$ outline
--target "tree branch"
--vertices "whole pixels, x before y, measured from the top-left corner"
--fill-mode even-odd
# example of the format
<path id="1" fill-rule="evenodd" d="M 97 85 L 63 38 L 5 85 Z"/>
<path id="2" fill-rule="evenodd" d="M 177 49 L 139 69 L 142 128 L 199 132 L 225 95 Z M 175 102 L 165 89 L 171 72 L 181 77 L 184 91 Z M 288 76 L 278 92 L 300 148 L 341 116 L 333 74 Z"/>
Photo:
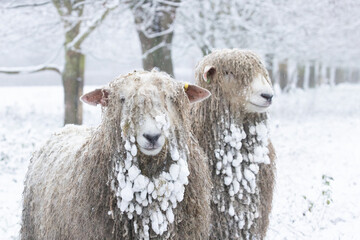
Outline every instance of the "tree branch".
<path id="1" fill-rule="evenodd" d="M 27 7 L 35 7 L 42 6 L 46 5 L 50 3 L 50 1 L 43 1 L 45 2 L 38 3 L 26 4 L 22 4 L 16 5 L 5 7 L 5 9 L 13 9 Z"/>
<path id="2" fill-rule="evenodd" d="M 95 30 L 98 25 L 102 23 L 108 14 L 113 10 L 118 7 L 118 4 L 115 5 L 111 7 L 107 8 L 106 9 L 106 10 L 91 22 L 89 27 L 86 29 L 82 31 L 69 43 L 68 43 L 66 47 L 70 48 L 74 48 L 78 49 L 84 40 Z"/>
<path id="3" fill-rule="evenodd" d="M 0 73 L 7 74 L 15 74 L 34 73 L 44 71 L 52 71 L 56 72 L 61 75 L 62 73 L 62 71 L 60 67 L 56 65 L 48 64 L 50 65 L 42 65 L 26 67 L 0 67 Z"/>

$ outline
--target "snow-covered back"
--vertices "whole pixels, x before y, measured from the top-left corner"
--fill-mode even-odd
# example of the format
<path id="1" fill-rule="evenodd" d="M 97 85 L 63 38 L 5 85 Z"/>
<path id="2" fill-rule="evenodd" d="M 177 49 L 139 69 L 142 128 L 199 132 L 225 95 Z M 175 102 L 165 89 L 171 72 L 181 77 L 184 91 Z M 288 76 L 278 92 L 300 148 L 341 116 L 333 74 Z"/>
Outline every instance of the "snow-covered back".
<path id="1" fill-rule="evenodd" d="M 276 96 L 271 113 L 271 139 L 277 152 L 277 173 L 274 199 L 267 239 L 327 239 L 358 239 L 357 227 L 360 221 L 360 150 L 359 146 L 360 126 L 360 85 L 343 84 L 333 88 L 323 87 L 306 91 L 296 91 Z M 0 88 L 1 99 L 0 106 L 0 240 L 17 239 L 20 227 L 21 211 L 21 195 L 23 188 L 23 182 L 31 152 L 45 141 L 51 133 L 62 126 L 62 114 L 63 110 L 62 89 L 58 87 L 15 87 L 13 88 Z M 124 199 L 134 201 L 147 183 L 147 192 L 153 192 L 155 188 L 134 167 L 127 176 L 133 178 L 134 186 L 123 191 Z M 94 126 L 100 122 L 100 108 L 84 106 L 85 124 Z M 160 214 L 154 210 L 149 218 L 171 222 L 175 218 L 169 207 Z M 167 177 L 176 178 L 180 172 L 180 166 L 173 165 L 169 170 Z M 129 139 L 130 153 L 133 159 L 138 153 L 132 146 L 134 142 Z M 138 214 L 145 209 L 134 205 L 132 210 L 133 214 Z M 174 151 L 172 155 L 172 159 L 180 159 L 183 153 Z M 144 231 L 161 226 L 157 225 L 144 227 Z M 256 172 L 256 166 L 249 167 L 249 171 Z M 234 214 L 231 206 L 228 214 Z M 234 193 L 238 187 L 235 182 Z"/>

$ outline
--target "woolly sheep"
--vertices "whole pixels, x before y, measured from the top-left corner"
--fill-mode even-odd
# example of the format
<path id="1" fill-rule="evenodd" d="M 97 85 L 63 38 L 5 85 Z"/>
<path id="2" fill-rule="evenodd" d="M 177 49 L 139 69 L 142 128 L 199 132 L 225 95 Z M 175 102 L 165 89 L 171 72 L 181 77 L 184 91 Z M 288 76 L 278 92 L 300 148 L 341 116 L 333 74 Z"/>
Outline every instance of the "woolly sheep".
<path id="1" fill-rule="evenodd" d="M 273 92 L 267 71 L 257 55 L 250 51 L 234 49 L 216 50 L 202 59 L 198 64 L 195 73 L 197 84 L 211 91 L 213 97 L 209 100 L 198 105 L 193 109 L 193 113 L 195 134 L 209 159 L 210 167 L 214 187 L 212 195 L 212 218 L 211 239 L 264 239 L 269 221 L 269 214 L 271 209 L 274 183 L 275 165 L 275 153 L 268 136 L 267 117 L 266 111 L 271 103 Z"/>
<path id="2" fill-rule="evenodd" d="M 155 71 L 149 72 L 144 71 L 122 75 L 110 83 L 108 88 L 98 89 L 82 96 L 82 101 L 94 105 L 101 104 L 103 111 L 102 123 L 97 128 L 69 125 L 53 135 L 40 150 L 35 153 L 31 160 L 25 182 L 21 235 L 21 239 L 207 239 L 209 235 L 211 182 L 205 156 L 190 132 L 190 103 L 203 100 L 210 95 L 209 91 L 193 85 L 176 82 L 167 74 Z"/>

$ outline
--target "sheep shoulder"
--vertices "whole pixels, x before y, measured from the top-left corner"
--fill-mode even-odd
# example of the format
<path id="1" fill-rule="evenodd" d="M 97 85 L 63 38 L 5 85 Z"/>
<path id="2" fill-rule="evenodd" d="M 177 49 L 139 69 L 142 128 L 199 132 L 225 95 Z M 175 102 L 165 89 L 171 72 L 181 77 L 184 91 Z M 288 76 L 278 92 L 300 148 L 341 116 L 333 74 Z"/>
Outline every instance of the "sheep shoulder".
<path id="1" fill-rule="evenodd" d="M 95 175 L 97 178 L 105 177 L 106 173 L 96 175 L 96 168 L 97 164 L 87 162 L 90 158 L 84 157 L 89 151 L 89 143 L 93 134 L 94 129 L 80 126 L 68 125 L 51 136 L 49 140 L 36 152 L 32 156 L 25 182 L 25 187 L 23 195 L 23 214 L 21 236 L 22 239 L 36 239 L 37 236 L 41 236 L 45 239 L 68 239 L 72 238 L 81 239 L 86 239 L 86 236 L 95 236 L 107 230 L 92 227 L 86 228 L 86 224 L 94 224 L 91 219 L 95 221 L 100 218 L 94 216 L 98 214 L 106 215 L 104 206 L 98 206 L 97 200 L 103 196 L 107 195 L 108 186 L 101 188 L 103 192 L 93 192 L 92 188 L 101 182 L 94 178 Z M 82 233 L 81 229 L 92 229 L 93 232 Z M 93 186 L 88 186 L 88 182 L 91 177 Z M 104 226 L 103 222 L 97 226 Z M 92 169 L 85 165 L 89 166 L 93 165 Z"/>

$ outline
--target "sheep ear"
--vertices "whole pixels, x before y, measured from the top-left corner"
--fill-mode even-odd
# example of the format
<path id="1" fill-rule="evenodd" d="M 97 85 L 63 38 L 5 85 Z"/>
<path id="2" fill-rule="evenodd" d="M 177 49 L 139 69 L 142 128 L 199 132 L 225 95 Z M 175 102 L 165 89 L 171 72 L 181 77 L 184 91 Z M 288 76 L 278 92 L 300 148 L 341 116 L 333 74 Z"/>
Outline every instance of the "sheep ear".
<path id="1" fill-rule="evenodd" d="M 216 72 L 216 71 L 215 67 L 211 66 L 210 67 L 209 65 L 205 67 L 204 70 L 203 74 L 203 78 L 205 82 L 210 83 L 211 81 L 211 79 Z"/>
<path id="2" fill-rule="evenodd" d="M 95 105 L 100 104 L 103 106 L 107 106 L 108 104 L 108 100 L 109 90 L 105 89 L 97 89 L 93 91 L 85 94 L 80 97 L 80 99 L 81 101 L 90 105 L 97 106 Z"/>
<path id="3" fill-rule="evenodd" d="M 190 102 L 191 103 L 200 102 L 206 99 L 211 96 L 211 94 L 208 90 L 203 88 L 196 85 L 188 84 L 186 83 L 184 87 L 185 92 L 187 95 Z"/>

